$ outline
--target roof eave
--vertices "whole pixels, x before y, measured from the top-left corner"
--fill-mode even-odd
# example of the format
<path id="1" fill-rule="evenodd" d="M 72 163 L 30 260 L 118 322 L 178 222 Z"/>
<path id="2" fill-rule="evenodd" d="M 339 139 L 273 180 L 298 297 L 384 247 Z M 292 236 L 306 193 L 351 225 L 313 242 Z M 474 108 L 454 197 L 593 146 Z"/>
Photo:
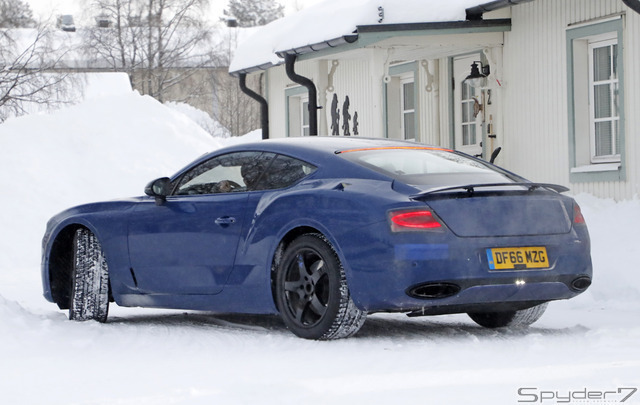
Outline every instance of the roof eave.
<path id="1" fill-rule="evenodd" d="M 350 35 L 343 36 L 329 40 L 305 46 L 277 52 L 276 53 L 279 57 L 284 58 L 284 56 L 288 54 L 301 55 L 309 53 L 315 52 L 329 48 L 333 48 L 352 43 L 356 42 L 358 39 L 358 34 L 352 34 Z"/>
<path id="2" fill-rule="evenodd" d="M 319 43 L 277 52 L 276 54 L 283 59 L 286 54 L 291 54 L 299 56 L 303 56 L 322 51 L 326 51 L 334 48 L 357 45 L 364 46 L 371 45 L 371 41 L 375 42 L 376 38 L 380 38 L 385 35 L 405 35 L 414 34 L 417 32 L 423 32 L 430 35 L 449 34 L 455 32 L 481 32 L 485 30 L 501 30 L 510 29 L 511 25 L 511 19 L 495 19 L 491 20 L 459 21 L 420 23 L 386 24 L 376 25 L 364 25 L 358 26 L 354 34 Z M 362 42 L 365 37 L 368 39 Z"/>
<path id="3" fill-rule="evenodd" d="M 516 5 L 523 3 L 529 2 L 534 0 L 495 0 L 472 7 L 466 9 L 466 20 L 482 20 L 483 15 L 484 13 Z"/>
<path id="4" fill-rule="evenodd" d="M 505 19 L 477 20 L 434 22 L 408 23 L 379 25 L 366 25 L 357 27 L 358 34 L 365 33 L 395 32 L 410 31 L 433 31 L 457 29 L 459 30 L 470 29 L 503 27 L 511 25 L 511 19 Z"/>
<path id="5" fill-rule="evenodd" d="M 230 71 L 229 74 L 235 77 L 239 77 L 242 74 L 247 74 L 254 73 L 260 71 L 265 71 L 275 66 L 281 65 L 281 64 L 285 62 L 283 60 L 282 63 L 275 63 L 269 62 L 259 65 L 255 66 L 234 71 Z"/>
<path id="6" fill-rule="evenodd" d="M 413 23 L 390 24 L 368 25 L 358 26 L 354 34 L 344 36 L 321 42 L 287 50 L 277 51 L 275 52 L 278 57 L 283 58 L 287 54 L 303 55 L 356 42 L 362 33 L 396 32 L 421 30 L 424 31 L 434 30 L 493 28 L 512 24 L 510 19 L 491 19 L 487 20 L 481 19 L 484 13 L 519 4 L 529 2 L 534 0 L 495 0 L 472 7 L 466 9 L 466 21 L 435 22 Z M 279 63 L 267 63 L 257 66 L 247 68 L 229 73 L 234 76 L 238 76 L 243 73 L 252 73 L 258 71 L 263 71 L 275 66 L 282 64 L 284 60 Z"/>

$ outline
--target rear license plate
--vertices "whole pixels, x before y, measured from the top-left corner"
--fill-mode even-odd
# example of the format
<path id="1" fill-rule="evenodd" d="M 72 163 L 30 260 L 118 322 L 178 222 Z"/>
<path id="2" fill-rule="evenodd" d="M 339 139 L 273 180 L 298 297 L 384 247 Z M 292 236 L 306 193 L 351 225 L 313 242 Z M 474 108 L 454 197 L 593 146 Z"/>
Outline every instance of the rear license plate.
<path id="1" fill-rule="evenodd" d="M 486 249 L 486 252 L 490 269 L 495 270 L 515 269 L 518 270 L 524 269 L 549 268 L 549 260 L 547 254 L 546 247 L 520 247 L 518 248 L 498 248 Z"/>

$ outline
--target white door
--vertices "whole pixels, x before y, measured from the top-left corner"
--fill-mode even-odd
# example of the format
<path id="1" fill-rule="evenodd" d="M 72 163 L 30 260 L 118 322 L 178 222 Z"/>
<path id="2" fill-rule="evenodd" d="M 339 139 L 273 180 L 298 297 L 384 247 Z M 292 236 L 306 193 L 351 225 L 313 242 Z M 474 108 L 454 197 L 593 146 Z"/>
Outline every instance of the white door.
<path id="1" fill-rule="evenodd" d="M 464 79 L 470 74 L 471 66 L 474 61 L 480 61 L 481 54 L 475 54 L 462 57 L 454 58 L 454 107 L 455 129 L 455 149 L 459 150 L 471 155 L 481 157 L 482 151 L 482 113 L 478 108 L 482 101 L 481 90 L 474 88 L 467 84 L 463 83 Z"/>

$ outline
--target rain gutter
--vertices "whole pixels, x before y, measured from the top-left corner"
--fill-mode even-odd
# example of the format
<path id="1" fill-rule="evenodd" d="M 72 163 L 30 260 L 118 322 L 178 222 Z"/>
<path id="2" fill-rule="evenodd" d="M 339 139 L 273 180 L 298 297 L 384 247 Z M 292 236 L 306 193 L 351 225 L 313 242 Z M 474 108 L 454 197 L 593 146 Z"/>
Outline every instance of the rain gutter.
<path id="1" fill-rule="evenodd" d="M 472 7 L 466 9 L 466 19 L 471 21 L 478 20 L 482 20 L 483 14 L 487 12 L 528 2 L 532 1 L 534 0 L 497 0 L 489 2 Z"/>
<path id="2" fill-rule="evenodd" d="M 268 104 L 266 99 L 259 94 L 250 89 L 246 85 L 246 73 L 239 73 L 239 84 L 241 91 L 259 103 L 261 108 L 260 111 L 261 120 L 262 140 L 269 139 L 269 127 L 268 108 Z"/>

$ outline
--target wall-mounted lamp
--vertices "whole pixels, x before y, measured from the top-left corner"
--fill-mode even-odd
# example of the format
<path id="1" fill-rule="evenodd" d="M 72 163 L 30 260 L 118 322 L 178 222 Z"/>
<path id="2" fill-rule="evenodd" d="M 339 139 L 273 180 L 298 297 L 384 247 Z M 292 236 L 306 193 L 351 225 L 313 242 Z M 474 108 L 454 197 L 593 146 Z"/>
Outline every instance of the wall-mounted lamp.
<path id="1" fill-rule="evenodd" d="M 479 61 L 474 61 L 471 66 L 471 71 L 469 75 L 465 78 L 464 82 L 475 88 L 486 87 L 487 81 L 487 77 L 490 73 L 490 65 L 484 65 Z M 478 64 L 482 65 L 481 66 L 482 72 L 478 69 Z"/>

